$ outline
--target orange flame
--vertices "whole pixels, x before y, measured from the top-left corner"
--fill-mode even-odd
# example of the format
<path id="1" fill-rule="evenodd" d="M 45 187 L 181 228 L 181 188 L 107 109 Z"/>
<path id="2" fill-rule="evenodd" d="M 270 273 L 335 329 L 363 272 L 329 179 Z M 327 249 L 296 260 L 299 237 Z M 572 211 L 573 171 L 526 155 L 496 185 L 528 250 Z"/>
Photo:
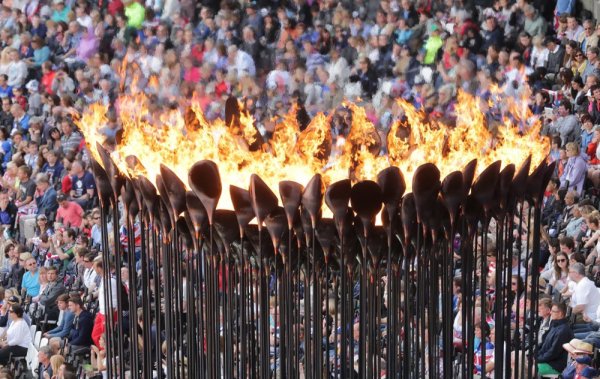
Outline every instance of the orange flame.
<path id="1" fill-rule="evenodd" d="M 346 138 L 334 137 L 330 128 L 331 116 L 317 114 L 304 131 L 300 131 L 295 107 L 277 124 L 272 138 L 258 149 L 250 149 L 256 135 L 253 117 L 242 110 L 238 125 L 227 126 L 223 120 L 208 122 L 195 101 L 187 112 L 172 110 L 150 115 L 148 100 L 144 95 L 124 96 L 119 100 L 120 118 L 124 130 L 122 140 L 111 156 L 119 168 L 131 176 L 146 175 L 152 182 L 159 173 L 160 163 L 169 167 L 186 183 L 189 168 L 198 160 L 207 159 L 214 161 L 219 167 L 224 189 L 232 185 L 247 187 L 252 173 L 256 173 L 277 193 L 278 183 L 283 180 L 293 180 L 305 185 L 315 173 L 321 173 L 326 184 L 349 177 L 354 181 L 375 178 L 378 172 L 392 164 L 401 168 L 410 189 L 413 173 L 418 166 L 429 161 L 438 166 L 443 177 L 453 171 L 459 170 L 472 159 L 477 159 L 479 172 L 497 159 L 505 164 L 513 163 L 518 166 L 531 154 L 534 168 L 544 159 L 549 150 L 549 141 L 539 136 L 540 124 L 538 120 L 527 126 L 524 121 L 532 119 L 525 102 L 505 101 L 501 104 L 503 117 L 495 126 L 496 133 L 489 131 L 483 107 L 490 105 L 459 91 L 455 108 L 457 117 L 456 126 L 450 127 L 436 120 L 426 121 L 425 115 L 403 100 L 396 101 L 406 121 L 394 123 L 386 136 L 367 119 L 365 110 L 354 104 L 344 104 L 350 112 L 351 124 Z M 97 159 L 96 143 L 105 141 L 99 131 L 107 122 L 105 106 L 93 105 L 82 116 L 79 123 L 91 152 Z M 220 201 L 219 208 L 232 208 L 231 200 L 225 194 Z M 137 156 L 139 164 L 134 164 L 130 156 Z M 382 147 L 387 147 L 387 154 L 381 154 Z"/>

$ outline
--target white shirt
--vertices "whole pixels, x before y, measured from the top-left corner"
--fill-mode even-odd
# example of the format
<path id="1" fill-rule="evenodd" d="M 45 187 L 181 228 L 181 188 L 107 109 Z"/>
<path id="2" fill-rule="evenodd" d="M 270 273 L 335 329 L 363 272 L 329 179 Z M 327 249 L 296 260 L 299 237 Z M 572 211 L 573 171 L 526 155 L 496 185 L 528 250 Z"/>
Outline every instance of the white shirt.
<path id="1" fill-rule="evenodd" d="M 548 59 L 549 50 L 548 49 L 544 47 L 540 49 L 536 48 L 538 47 L 533 47 L 531 54 L 531 62 L 532 66 L 536 68 L 541 67 L 545 67 L 546 63 L 547 63 Z"/>
<path id="2" fill-rule="evenodd" d="M 60 310 L 59 312 L 59 316 L 57 322 L 57 324 L 55 325 L 60 325 L 64 317 L 65 312 L 64 310 Z"/>
<path id="3" fill-rule="evenodd" d="M 108 307 L 108 302 L 105 298 L 104 289 L 104 278 L 102 278 L 98 289 L 99 311 L 101 314 L 106 315 L 106 310 Z M 115 278 L 111 278 L 112 296 L 112 304 L 113 308 L 117 308 L 117 284 Z"/>
<path id="4" fill-rule="evenodd" d="M 565 31 L 565 35 L 569 40 L 578 41 L 578 40 L 580 36 L 584 31 L 583 27 L 581 25 L 577 25 L 577 28 L 574 30 L 568 29 Z"/>
<path id="5" fill-rule="evenodd" d="M 20 346 L 24 348 L 28 348 L 32 341 L 31 333 L 27 324 L 23 319 L 19 319 L 18 321 L 12 322 L 8 328 L 7 333 L 7 344 L 10 346 Z"/>
<path id="6" fill-rule="evenodd" d="M 329 78 L 328 82 L 333 83 L 340 84 L 345 83 L 349 76 L 349 69 L 347 61 L 344 57 L 339 57 L 335 62 L 331 62 L 328 68 Z"/>
<path id="7" fill-rule="evenodd" d="M 23 85 L 25 80 L 27 76 L 27 68 L 26 64 L 22 61 L 13 62 L 9 63 L 7 72 L 8 78 L 8 85 L 14 87 L 18 87 Z"/>
<path id="8" fill-rule="evenodd" d="M 600 293 L 594 283 L 586 277 L 583 277 L 575 286 L 571 300 L 571 306 L 574 307 L 578 305 L 585 305 L 584 312 L 590 319 L 595 319 L 597 310 L 600 305 Z"/>
<path id="9" fill-rule="evenodd" d="M 96 287 L 96 283 L 95 283 L 97 276 L 97 274 L 93 268 L 86 268 L 84 271 L 83 278 L 83 282 L 86 287 L 89 291 L 93 291 Z"/>
<path id="10" fill-rule="evenodd" d="M 255 63 L 250 55 L 242 50 L 238 50 L 236 54 L 234 66 L 233 68 L 236 70 L 237 76 L 239 78 L 245 74 L 254 77 L 256 73 Z"/>

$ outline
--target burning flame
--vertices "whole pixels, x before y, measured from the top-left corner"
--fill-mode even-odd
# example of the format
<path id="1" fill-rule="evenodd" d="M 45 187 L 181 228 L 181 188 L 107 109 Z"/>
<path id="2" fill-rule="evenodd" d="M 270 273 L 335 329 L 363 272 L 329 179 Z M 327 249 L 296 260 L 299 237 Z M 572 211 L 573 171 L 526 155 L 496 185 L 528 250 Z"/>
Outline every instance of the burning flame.
<path id="1" fill-rule="evenodd" d="M 350 130 L 343 136 L 334 136 L 331 126 L 334 115 L 317 114 L 303 132 L 297 120 L 297 108 L 292 108 L 288 114 L 279 121 L 270 140 L 261 144 L 253 118 L 242 109 L 238 121 L 227 126 L 224 120 L 207 121 L 197 102 L 193 102 L 186 113 L 175 110 L 150 112 L 149 99 L 143 95 L 123 96 L 118 103 L 123 130 L 122 139 L 111 156 L 121 171 L 133 176 L 143 175 L 153 181 L 160 172 L 160 163 L 165 164 L 187 184 L 188 169 L 196 162 L 203 159 L 212 160 L 218 165 L 224 190 L 233 185 L 247 188 L 252 173 L 258 174 L 277 194 L 279 181 L 293 180 L 305 185 L 315 173 L 321 173 L 326 185 L 345 178 L 354 180 L 375 179 L 378 172 L 391 165 L 397 165 L 404 174 L 407 185 L 411 185 L 413 173 L 419 165 L 428 162 L 434 163 L 440 170 L 443 177 L 453 171 L 459 170 L 472 159 L 478 159 L 478 170 L 482 170 L 497 159 L 504 164 L 514 163 L 518 167 L 531 154 L 534 168 L 548 155 L 549 141 L 539 136 L 541 124 L 538 120 L 533 120 L 525 101 L 505 99 L 497 88 L 492 88 L 492 96 L 503 102 L 484 101 L 459 91 L 455 108 L 457 117 L 456 126 L 450 127 L 435 119 L 428 120 L 425 114 L 403 100 L 396 101 L 404 120 L 394 123 L 387 135 L 377 129 L 367 118 L 365 108 L 349 103 L 344 104 L 343 118 Z M 90 107 L 81 117 L 78 123 L 85 136 L 89 149 L 99 162 L 95 145 L 105 141 L 99 131 L 107 122 L 107 108 L 97 104 Z M 489 106 L 499 115 L 495 134 L 488 130 L 486 116 Z M 220 199 L 219 208 L 233 208 L 229 196 L 225 195 Z"/>

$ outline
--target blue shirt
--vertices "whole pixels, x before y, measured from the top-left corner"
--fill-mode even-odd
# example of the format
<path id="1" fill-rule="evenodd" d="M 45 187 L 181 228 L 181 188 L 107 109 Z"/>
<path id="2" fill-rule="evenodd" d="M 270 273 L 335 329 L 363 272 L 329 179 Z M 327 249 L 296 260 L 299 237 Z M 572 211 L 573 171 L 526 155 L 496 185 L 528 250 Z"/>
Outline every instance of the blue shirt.
<path id="1" fill-rule="evenodd" d="M 37 297 L 40 291 L 39 276 L 39 270 L 36 270 L 35 274 L 32 275 L 30 271 L 27 271 L 24 275 L 22 279 L 22 288 L 26 289 L 28 296 Z"/>
<path id="2" fill-rule="evenodd" d="M 39 49 L 35 49 L 33 53 L 33 61 L 35 65 L 35 66 L 39 67 L 40 66 L 44 63 L 49 60 L 50 56 L 50 50 L 47 46 L 43 46 L 43 47 Z"/>
<path id="3" fill-rule="evenodd" d="M 581 152 L 587 156 L 586 151 L 587 153 L 587 148 L 590 143 L 592 140 L 594 133 L 593 131 L 589 132 L 585 131 L 587 130 L 582 130 L 581 135 Z"/>
<path id="4" fill-rule="evenodd" d="M 575 0 L 558 0 L 556 4 L 556 14 L 559 16 L 563 14 L 571 14 L 573 10 L 575 4 Z"/>
<path id="5" fill-rule="evenodd" d="M 12 97 L 12 86 L 6 85 L 6 87 L 4 87 L 0 86 L 0 98 L 9 97 L 9 98 Z"/>
<path id="6" fill-rule="evenodd" d="M 19 130 L 20 131 L 27 132 L 29 128 L 29 124 L 30 118 L 29 114 L 25 113 L 21 119 L 17 121 L 15 118 L 13 125 L 13 129 Z"/>

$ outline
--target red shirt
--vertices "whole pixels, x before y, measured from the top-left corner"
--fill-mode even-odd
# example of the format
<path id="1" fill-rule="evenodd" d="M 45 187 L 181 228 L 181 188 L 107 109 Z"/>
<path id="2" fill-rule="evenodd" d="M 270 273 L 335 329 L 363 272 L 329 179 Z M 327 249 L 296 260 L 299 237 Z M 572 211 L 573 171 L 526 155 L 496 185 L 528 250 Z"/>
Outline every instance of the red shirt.
<path id="1" fill-rule="evenodd" d="M 45 91 L 46 93 L 53 94 L 52 89 L 52 83 L 54 79 L 55 73 L 54 71 L 47 72 L 49 73 L 44 74 L 41 80 L 41 86 Z"/>
<path id="2" fill-rule="evenodd" d="M 215 87 L 215 94 L 218 96 L 216 97 L 220 97 L 225 94 L 228 94 L 229 90 L 229 85 L 226 81 L 222 81 L 218 83 L 217 83 Z"/>
<path id="3" fill-rule="evenodd" d="M 197 67 L 192 67 L 184 72 L 184 80 L 188 82 L 197 83 L 200 81 L 201 76 L 200 69 Z"/>
<path id="4" fill-rule="evenodd" d="M 63 219 L 62 220 L 63 225 L 77 228 L 81 225 L 82 221 L 83 209 L 75 202 L 70 201 L 66 201 L 66 205 L 59 206 L 56 217 L 57 220 Z"/>
<path id="5" fill-rule="evenodd" d="M 67 194 L 71 191 L 72 187 L 72 179 L 70 175 L 67 175 L 62 179 L 61 184 L 61 189 L 63 193 Z"/>
<path id="6" fill-rule="evenodd" d="M 113 0 L 108 3 L 107 9 L 109 13 L 113 16 L 117 15 L 116 14 L 121 12 L 124 8 L 124 6 L 121 0 Z"/>

